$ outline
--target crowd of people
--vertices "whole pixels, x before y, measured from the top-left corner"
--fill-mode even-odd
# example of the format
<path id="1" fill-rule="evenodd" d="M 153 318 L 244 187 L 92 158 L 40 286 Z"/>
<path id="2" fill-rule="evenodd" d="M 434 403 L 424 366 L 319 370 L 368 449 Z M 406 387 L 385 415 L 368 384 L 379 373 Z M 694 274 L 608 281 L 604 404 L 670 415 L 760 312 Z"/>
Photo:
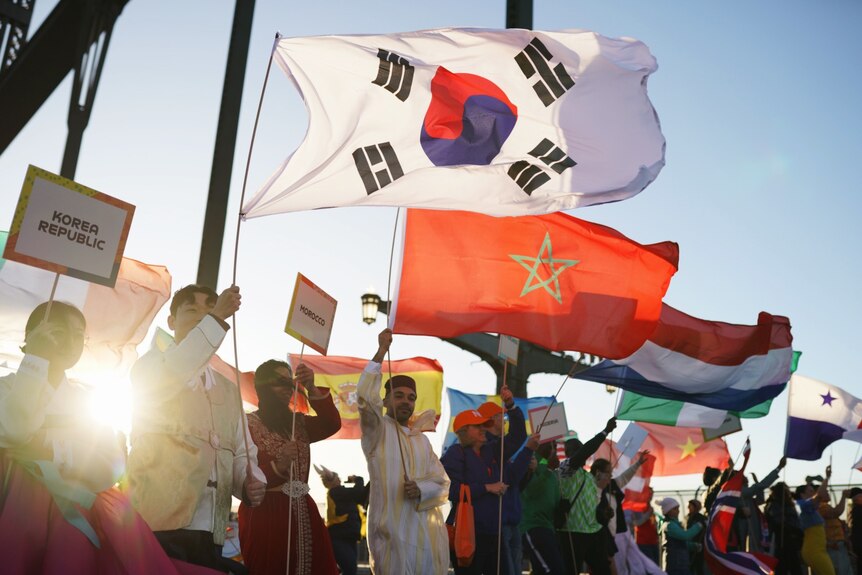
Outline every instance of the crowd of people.
<path id="1" fill-rule="evenodd" d="M 377 351 L 361 375 L 357 390 L 363 450 L 370 480 L 349 475 L 344 486 L 336 472 L 316 467 L 328 494 L 325 520 L 309 494 L 310 444 L 335 434 L 342 424 L 329 389 L 315 387 L 312 369 L 275 360 L 264 361 L 253 374 L 259 409 L 245 417 L 236 385 L 211 368 L 209 362 L 230 328 L 226 322 L 239 308 L 242 300 L 237 286 L 218 293 L 204 286 L 190 284 L 173 295 L 168 323 L 175 340 L 164 349 L 152 349 L 132 367 L 133 417 L 129 452 L 113 431 L 84 418 L 87 389 L 65 377 L 81 356 L 87 329 L 81 310 L 61 302 L 45 302 L 34 309 L 25 327 L 24 357 L 16 372 L 0 379 L 0 537 L 11 551 L 3 559 L 3 573 L 127 573 L 355 575 L 359 540 L 366 537 L 371 571 L 377 574 L 443 574 L 453 565 L 456 574 L 516 575 L 528 561 L 534 574 L 563 575 L 589 568 L 592 574 L 709 574 L 704 550 L 707 521 L 723 484 L 732 476 L 732 461 L 724 471 L 709 468 L 704 472 L 705 497 L 689 501 L 684 522 L 678 500 L 666 497 L 638 513 L 626 508 L 624 489 L 648 456 L 642 451 L 626 469 L 616 470 L 616 462 L 593 456 L 617 424 L 614 418 L 589 441 L 568 440 L 560 462 L 552 445 L 527 434 L 524 416 L 507 387 L 501 390 L 502 405 L 490 402 L 455 415 L 453 428 L 458 440 L 439 459 L 422 430 L 435 413 L 415 413 L 417 382 L 403 374 L 383 379 L 383 362 L 393 339 L 390 330 L 379 333 Z M 862 574 L 862 488 L 849 489 L 834 506 L 827 491 L 832 469 L 793 490 L 777 480 L 785 459 L 763 479 L 743 483 L 726 548 L 772 555 L 776 574 L 802 574 L 807 566 L 817 575 Z M 470 558 L 460 557 L 451 544 L 465 485 L 471 494 L 474 549 Z M 243 564 L 222 556 L 232 497 L 240 498 L 239 527 Z M 308 402 L 315 416 L 296 406 Z"/>

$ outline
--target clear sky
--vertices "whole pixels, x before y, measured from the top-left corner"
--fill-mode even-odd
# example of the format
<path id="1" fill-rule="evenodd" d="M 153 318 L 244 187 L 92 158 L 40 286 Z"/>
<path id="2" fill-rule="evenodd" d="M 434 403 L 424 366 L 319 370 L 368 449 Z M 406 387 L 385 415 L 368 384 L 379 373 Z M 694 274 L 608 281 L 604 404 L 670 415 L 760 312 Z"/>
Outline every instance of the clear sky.
<path id="1" fill-rule="evenodd" d="M 589 29 L 611 37 L 632 36 L 648 44 L 660 68 L 649 80 L 649 93 L 667 140 L 667 165 L 654 183 L 637 196 L 624 202 L 579 210 L 573 215 L 613 227 L 641 243 L 673 240 L 680 244 L 680 266 L 664 301 L 693 316 L 736 323 L 754 323 L 760 310 L 791 318 L 795 349 L 803 351 L 799 372 L 862 395 L 854 364 L 862 344 L 855 322 L 862 316 L 859 293 L 862 202 L 855 183 L 862 151 L 862 93 L 858 65 L 862 4 L 856 1 L 807 2 L 798 0 L 700 2 L 537 0 L 534 29 Z M 168 266 L 176 287 L 194 282 L 234 3 L 227 0 L 131 0 L 116 24 L 89 128 L 85 133 L 76 178 L 80 183 L 137 205 L 126 256 Z M 296 272 L 302 272 L 340 301 L 329 353 L 370 357 L 382 322 L 369 327 L 361 322 L 359 297 L 371 284 L 385 296 L 394 208 L 353 208 L 287 214 L 251 220 L 242 225 L 237 278 L 245 299 L 237 320 L 240 368 L 249 371 L 265 359 L 299 351 L 301 345 L 282 332 Z M 265 69 L 276 30 L 287 36 L 395 32 L 449 26 L 504 27 L 504 0 L 409 2 L 281 2 L 257 0 L 220 278 L 222 287 L 230 284 L 234 234 L 244 166 Z M 28 163 L 58 173 L 64 149 L 70 75 L 0 158 L 0 228 L 8 228 Z M 247 194 L 252 194 L 302 139 L 308 119 L 303 104 L 290 82 L 274 67 L 264 101 Z M 421 355 L 437 358 L 444 366 L 446 384 L 471 393 L 493 393 L 494 373 L 474 357 L 434 338 L 396 336 L 392 359 Z M 752 470 L 762 476 L 778 462 L 784 438 L 787 396 L 780 396 L 766 419 L 745 421 L 745 430 L 727 438 L 733 456 L 749 434 L 753 445 Z M 613 399 L 597 384 L 572 380 L 561 393 L 570 425 L 584 436 L 597 432 L 612 413 Z M 312 459 L 344 474 L 367 472 L 357 440 L 316 443 Z M 832 451 L 836 482 L 847 482 L 858 444 L 841 441 L 818 463 L 789 462 L 786 479 L 797 484 L 805 474 L 821 473 Z M 530 379 L 529 395 L 553 395 L 562 377 L 538 374 Z M 693 476 L 656 480 L 657 487 L 695 488 L 700 478 Z M 56 3 L 40 0 L 31 34 Z M 314 496 L 323 492 L 317 477 L 311 477 Z M 220 354 L 232 362 L 232 350 L 225 344 Z M 155 323 L 165 327 L 165 309 Z"/>

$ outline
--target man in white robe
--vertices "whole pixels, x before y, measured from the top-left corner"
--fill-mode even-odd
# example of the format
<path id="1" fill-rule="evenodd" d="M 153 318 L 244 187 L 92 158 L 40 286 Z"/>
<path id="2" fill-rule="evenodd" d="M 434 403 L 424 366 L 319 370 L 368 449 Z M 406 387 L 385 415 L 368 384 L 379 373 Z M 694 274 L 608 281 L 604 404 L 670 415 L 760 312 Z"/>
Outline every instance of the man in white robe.
<path id="1" fill-rule="evenodd" d="M 392 332 L 387 329 L 378 335 L 378 350 L 362 374 L 358 386 L 358 401 L 362 434 L 361 445 L 367 460 L 370 479 L 370 494 L 367 521 L 367 537 L 372 572 L 379 575 L 399 574 L 410 575 L 437 575 L 447 572 L 449 564 L 448 538 L 441 507 L 447 500 L 450 481 L 422 429 L 428 417 L 434 418 L 433 411 L 422 412 L 411 422 L 416 400 L 416 382 L 408 376 L 396 375 L 386 382 L 386 395 L 381 399 L 381 365 L 392 341 Z"/>

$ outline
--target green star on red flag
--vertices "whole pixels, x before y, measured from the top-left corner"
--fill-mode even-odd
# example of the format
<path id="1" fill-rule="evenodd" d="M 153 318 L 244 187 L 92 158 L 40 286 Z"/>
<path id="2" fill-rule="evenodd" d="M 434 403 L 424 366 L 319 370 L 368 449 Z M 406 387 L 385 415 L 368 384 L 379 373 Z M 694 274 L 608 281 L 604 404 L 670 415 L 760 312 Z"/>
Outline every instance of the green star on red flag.
<path id="1" fill-rule="evenodd" d="M 537 289 L 544 288 L 558 303 L 562 304 L 562 296 L 559 283 L 559 275 L 565 270 L 578 264 L 581 260 L 554 259 L 552 251 L 552 244 L 549 231 L 547 232 L 536 257 L 509 254 L 509 257 L 517 262 L 530 273 L 525 282 L 519 298 Z M 538 272 L 542 264 L 547 264 L 551 273 L 547 279 L 541 279 Z M 553 283 L 553 289 L 549 286 Z"/>

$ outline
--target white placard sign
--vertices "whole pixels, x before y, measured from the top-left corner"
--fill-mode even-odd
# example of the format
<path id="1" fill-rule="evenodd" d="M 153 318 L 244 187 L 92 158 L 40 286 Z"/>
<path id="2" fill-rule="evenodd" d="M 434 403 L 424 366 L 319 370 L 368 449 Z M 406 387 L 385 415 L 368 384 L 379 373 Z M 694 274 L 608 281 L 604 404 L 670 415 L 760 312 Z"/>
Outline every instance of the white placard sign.
<path id="1" fill-rule="evenodd" d="M 297 278 L 289 313 L 284 331 L 324 355 L 326 355 L 336 309 L 337 301 L 301 274 L 297 274 Z"/>
<path id="2" fill-rule="evenodd" d="M 742 430 L 741 420 L 738 416 L 728 413 L 725 418 L 723 423 L 718 428 L 712 429 L 703 428 L 702 430 L 704 441 L 708 441 L 727 435 L 737 432 Z"/>
<path id="3" fill-rule="evenodd" d="M 518 338 L 500 333 L 499 338 L 498 357 L 505 360 L 513 365 L 517 365 L 518 361 L 518 355 L 520 339 Z"/>
<path id="4" fill-rule="evenodd" d="M 132 205 L 31 165 L 26 175 L 3 256 L 8 259 L 111 287 L 115 284 L 134 210 Z"/>
<path id="5" fill-rule="evenodd" d="M 531 429 L 535 432 L 539 430 L 539 426 L 542 425 L 540 432 L 540 443 L 556 440 L 568 434 L 568 429 L 565 410 L 563 403 L 555 403 L 551 407 L 549 412 L 547 407 L 540 407 L 529 410 L 528 416 L 531 425 Z M 547 411 L 547 417 L 544 416 Z M 544 424 L 541 423 L 544 418 Z"/>
<path id="6" fill-rule="evenodd" d="M 626 456 L 634 462 L 637 452 L 639 451 L 648 434 L 647 430 L 635 424 L 629 424 L 625 431 L 616 443 L 621 454 Z"/>

